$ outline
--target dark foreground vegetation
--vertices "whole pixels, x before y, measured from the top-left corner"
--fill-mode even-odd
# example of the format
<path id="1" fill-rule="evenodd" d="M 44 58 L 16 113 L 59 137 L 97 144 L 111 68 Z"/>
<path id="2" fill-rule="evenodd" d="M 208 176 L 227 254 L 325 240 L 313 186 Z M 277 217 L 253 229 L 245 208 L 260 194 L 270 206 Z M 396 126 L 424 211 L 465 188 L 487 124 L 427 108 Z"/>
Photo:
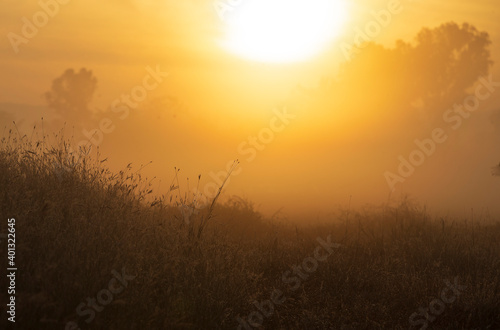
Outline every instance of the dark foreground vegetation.
<path id="1" fill-rule="evenodd" d="M 130 169 L 114 174 L 104 168 L 105 163 L 85 157 L 80 160 L 68 157 L 65 144 L 49 149 L 45 144 L 7 138 L 2 141 L 0 149 L 0 207 L 2 219 L 0 233 L 7 233 L 7 218 L 16 218 L 16 262 L 19 269 L 16 281 L 16 329 L 219 329 L 274 329 L 500 329 L 500 223 L 494 219 L 475 219 L 470 215 L 455 219 L 432 218 L 424 210 L 405 200 L 397 206 L 383 206 L 360 210 L 341 210 L 329 223 L 297 227 L 278 221 L 265 220 L 249 203 L 235 197 L 186 218 L 178 204 L 189 202 L 176 198 L 152 198 L 147 181 Z M 6 311 L 8 279 L 1 275 L 1 329 L 11 328 Z M 3 236 L 0 249 L 2 256 L 7 255 L 7 240 Z M 2 269 L 6 269 L 7 259 L 3 257 Z"/>

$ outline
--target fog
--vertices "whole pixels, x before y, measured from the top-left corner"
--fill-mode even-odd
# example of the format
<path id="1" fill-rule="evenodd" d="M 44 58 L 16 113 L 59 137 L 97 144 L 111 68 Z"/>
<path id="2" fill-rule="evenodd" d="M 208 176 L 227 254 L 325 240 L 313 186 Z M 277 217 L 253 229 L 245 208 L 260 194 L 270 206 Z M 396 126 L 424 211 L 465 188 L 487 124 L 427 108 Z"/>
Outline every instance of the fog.
<path id="1" fill-rule="evenodd" d="M 500 73 L 497 66 L 499 37 L 498 22 L 488 14 L 494 3 L 480 0 L 473 8 L 461 1 L 458 10 L 421 16 L 426 7 L 435 9 L 448 2 L 404 4 L 405 10 L 374 38 L 356 30 L 374 19 L 362 4 L 355 4 L 351 21 L 335 44 L 311 61 L 287 64 L 257 63 L 238 58 L 216 46 L 222 28 L 209 3 L 202 5 L 187 1 L 184 5 L 167 2 L 163 5 L 111 2 L 104 5 L 69 3 L 33 36 L 22 41 L 3 38 L 1 50 L 0 120 L 3 138 L 18 134 L 56 144 L 67 138 L 76 153 L 79 146 L 91 147 L 91 154 L 107 160 L 103 164 L 118 172 L 129 164 L 152 182 L 155 195 L 167 194 L 176 175 L 180 182 L 176 194 L 202 194 L 209 201 L 228 176 L 222 197 L 236 195 L 251 201 L 259 211 L 271 216 L 277 212 L 288 218 L 308 222 L 326 217 L 337 209 L 394 202 L 408 196 L 438 215 L 499 215 L 500 178 L 497 169 L 500 159 Z M 2 24 L 5 34 L 12 32 L 22 36 L 23 22 L 11 14 Z M 9 6 L 21 17 L 33 15 L 39 7 L 10 2 Z M 373 7 L 384 8 L 383 2 L 373 2 Z M 240 164 L 229 173 L 236 159 Z M 113 9 L 113 17 L 105 13 Z"/>

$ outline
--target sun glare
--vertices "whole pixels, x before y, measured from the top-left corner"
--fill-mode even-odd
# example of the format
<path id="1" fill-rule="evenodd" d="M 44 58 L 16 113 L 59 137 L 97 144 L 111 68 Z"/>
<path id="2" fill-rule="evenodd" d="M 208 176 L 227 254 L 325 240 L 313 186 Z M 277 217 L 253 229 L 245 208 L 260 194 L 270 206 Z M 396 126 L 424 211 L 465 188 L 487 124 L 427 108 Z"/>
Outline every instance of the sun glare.
<path id="1" fill-rule="evenodd" d="M 223 46 L 230 51 L 240 56 L 253 60 L 265 62 L 274 62 L 278 63 L 303 61 L 317 54 L 338 36 L 347 18 L 347 10 L 344 0 L 249 0 L 236 7 L 226 21 L 227 25 L 226 38 L 223 42 Z"/>

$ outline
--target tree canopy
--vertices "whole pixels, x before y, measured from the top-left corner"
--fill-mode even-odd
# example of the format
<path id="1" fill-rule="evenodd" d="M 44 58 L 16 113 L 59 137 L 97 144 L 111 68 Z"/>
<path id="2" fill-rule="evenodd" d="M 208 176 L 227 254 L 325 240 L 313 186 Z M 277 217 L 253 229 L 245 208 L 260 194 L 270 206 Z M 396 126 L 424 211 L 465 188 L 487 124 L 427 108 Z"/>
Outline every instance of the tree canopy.
<path id="1" fill-rule="evenodd" d="M 59 77 L 54 80 L 52 84 L 51 90 L 44 94 L 46 100 L 49 106 L 55 110 L 66 119 L 72 119 L 78 121 L 89 117 L 89 105 L 95 93 L 97 86 L 97 80 L 93 75 L 92 71 L 83 68 L 77 73 L 72 69 L 68 69 Z"/>

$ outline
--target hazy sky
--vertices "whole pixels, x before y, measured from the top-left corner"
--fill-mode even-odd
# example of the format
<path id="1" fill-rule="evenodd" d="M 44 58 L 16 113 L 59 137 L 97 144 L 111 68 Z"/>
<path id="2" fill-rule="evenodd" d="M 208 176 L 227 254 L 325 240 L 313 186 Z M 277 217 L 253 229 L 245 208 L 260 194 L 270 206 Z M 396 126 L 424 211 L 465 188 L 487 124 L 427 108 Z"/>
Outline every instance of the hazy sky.
<path id="1" fill-rule="evenodd" d="M 399 155 L 407 155 L 414 147 L 413 140 L 430 136 L 433 126 L 415 136 L 411 127 L 378 118 L 376 106 L 362 118 L 340 126 L 341 110 L 333 109 L 327 113 L 315 109 L 309 98 L 296 94 L 297 87 L 316 88 L 323 76 L 333 76 L 344 58 L 340 48 L 342 42 L 352 43 L 357 27 L 363 29 L 373 18 L 371 12 L 386 9 L 391 0 L 347 1 L 347 23 L 338 31 L 339 35 L 319 55 L 299 63 L 258 63 L 237 56 L 219 46 L 228 30 L 214 8 L 214 1 L 195 0 L 159 1 L 85 1 L 71 0 L 59 5 L 56 13 L 38 28 L 36 34 L 18 45 L 17 54 L 8 37 L 10 32 L 23 36 L 24 17 L 31 21 L 41 9 L 38 1 L 3 0 L 0 6 L 0 57 L 0 110 L 9 113 L 0 116 L 0 120 L 25 120 L 26 127 L 43 115 L 48 122 L 56 117 L 54 111 L 45 108 L 44 93 L 50 89 L 52 81 L 69 68 L 91 70 L 98 81 L 96 94 L 91 104 L 96 124 L 106 115 L 99 112 L 110 108 L 114 101 L 141 83 L 149 72 L 146 67 L 168 73 L 131 115 L 124 119 L 113 117 L 114 131 L 105 135 L 100 146 L 113 168 L 120 168 L 131 162 L 138 165 L 153 160 L 153 164 L 144 169 L 146 175 L 159 177 L 154 186 L 164 190 L 169 186 L 174 166 L 181 168 L 181 178 L 203 176 L 202 186 L 213 181 L 209 173 L 219 173 L 234 159 L 241 159 L 240 173 L 232 178 L 226 191 L 251 199 L 265 212 L 273 212 L 282 207 L 290 217 L 300 211 L 323 215 L 339 205 L 346 206 L 351 195 L 354 205 L 385 202 L 406 192 L 435 209 L 456 211 L 470 208 L 495 210 L 500 190 L 500 179 L 491 176 L 490 168 L 500 161 L 500 124 L 491 120 L 499 108 L 500 91 L 485 102 L 464 127 L 457 131 L 409 178 L 391 193 L 383 173 L 397 169 Z M 434 28 L 445 22 L 469 23 L 490 34 L 492 58 L 496 63 L 500 58 L 500 23 L 498 19 L 498 3 L 493 0 L 423 0 L 417 1 L 401 0 L 402 9 L 372 41 L 392 48 L 397 38 L 410 42 L 423 27 Z M 249 138 L 268 128 L 276 112 L 285 105 L 294 116 L 261 150 L 249 151 Z M 387 150 L 369 142 L 371 137 L 384 137 L 393 142 Z M 493 77 L 500 81 L 499 66 L 492 66 Z M 368 90 L 351 91 L 362 99 Z M 365 77 L 376 86 L 378 77 Z"/>

